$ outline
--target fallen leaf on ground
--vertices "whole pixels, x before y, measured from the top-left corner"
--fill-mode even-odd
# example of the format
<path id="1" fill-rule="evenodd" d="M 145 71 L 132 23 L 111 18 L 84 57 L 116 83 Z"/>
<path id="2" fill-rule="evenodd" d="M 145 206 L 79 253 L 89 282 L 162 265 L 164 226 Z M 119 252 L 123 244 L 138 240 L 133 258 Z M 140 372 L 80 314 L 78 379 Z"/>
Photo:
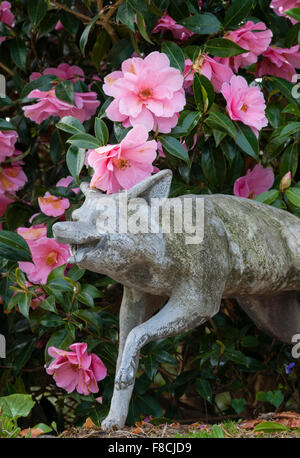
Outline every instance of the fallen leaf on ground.
<path id="1" fill-rule="evenodd" d="M 264 421 L 262 420 L 254 419 L 256 420 L 249 420 L 245 422 L 243 422 L 239 425 L 241 429 L 249 430 L 253 429 L 256 425 Z"/>
<path id="2" fill-rule="evenodd" d="M 287 411 L 287 412 L 274 413 L 262 414 L 257 418 L 259 419 L 249 420 L 241 423 L 240 426 L 241 429 L 250 430 L 254 428 L 258 424 L 266 422 L 266 420 L 276 421 L 278 423 L 291 428 L 300 428 L 300 415 L 299 413 Z"/>
<path id="3" fill-rule="evenodd" d="M 30 437 L 33 438 L 39 437 L 40 435 L 44 434 L 44 431 L 42 429 L 38 428 L 25 428 L 27 429 L 23 429 L 20 433 L 21 436 L 27 436 L 30 430 Z"/>
<path id="4" fill-rule="evenodd" d="M 83 425 L 84 428 L 88 428 L 93 429 L 97 428 L 97 427 L 93 422 L 90 417 L 88 417 Z"/>
<path id="5" fill-rule="evenodd" d="M 132 431 L 133 434 L 139 434 L 143 433 L 143 429 L 140 427 L 138 427 L 133 430 Z"/>

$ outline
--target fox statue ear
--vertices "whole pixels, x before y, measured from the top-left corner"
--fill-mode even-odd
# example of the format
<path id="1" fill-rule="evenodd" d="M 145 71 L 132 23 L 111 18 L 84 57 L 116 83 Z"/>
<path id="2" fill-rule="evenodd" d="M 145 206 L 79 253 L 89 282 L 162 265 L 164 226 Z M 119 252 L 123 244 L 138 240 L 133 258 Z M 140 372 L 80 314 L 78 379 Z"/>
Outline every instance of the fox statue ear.
<path id="1" fill-rule="evenodd" d="M 172 178 L 172 171 L 168 169 L 159 172 L 140 182 L 128 190 L 128 197 L 132 198 L 139 197 L 143 198 L 150 202 L 151 198 L 165 198 L 169 195 Z"/>

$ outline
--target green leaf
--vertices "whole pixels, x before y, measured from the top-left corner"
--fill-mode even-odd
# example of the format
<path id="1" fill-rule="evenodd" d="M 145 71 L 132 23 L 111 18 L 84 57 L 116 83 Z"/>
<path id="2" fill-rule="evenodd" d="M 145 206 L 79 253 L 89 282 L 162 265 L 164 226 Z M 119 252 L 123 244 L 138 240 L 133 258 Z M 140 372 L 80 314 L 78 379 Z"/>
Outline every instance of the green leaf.
<path id="1" fill-rule="evenodd" d="M 291 82 L 279 77 L 271 77 L 267 76 L 269 77 L 264 77 L 268 80 L 271 81 L 272 85 L 274 88 L 279 90 L 280 95 L 284 95 L 292 104 L 296 104 L 296 105 L 300 104 L 300 98 L 296 99 L 293 95 L 293 88 L 295 87 Z"/>
<path id="2" fill-rule="evenodd" d="M 275 129 L 279 127 L 281 123 L 282 119 L 282 112 L 284 112 L 278 103 L 274 102 L 267 105 L 266 114 L 269 121 L 272 127 Z M 297 107 L 294 105 L 292 105 L 293 109 L 297 111 Z"/>
<path id="3" fill-rule="evenodd" d="M 285 195 L 290 203 L 295 206 L 299 208 L 300 208 L 300 188 L 294 187 L 290 187 L 292 188 L 287 189 L 285 193 Z"/>
<path id="4" fill-rule="evenodd" d="M 242 20 L 248 16 L 251 10 L 255 3 L 253 0 L 234 0 L 226 13 L 224 23 L 224 28 L 230 29 L 231 28 L 238 25 Z"/>
<path id="5" fill-rule="evenodd" d="M 68 150 L 66 156 L 66 160 L 67 166 L 71 174 L 77 183 L 77 181 L 80 173 L 84 164 L 86 154 L 85 153 L 85 149 L 83 148 L 79 148 L 73 144 L 68 148 Z"/>
<path id="6" fill-rule="evenodd" d="M 290 9 L 284 12 L 287 15 L 298 21 L 300 21 L 300 8 L 293 8 L 291 9 Z"/>
<path id="7" fill-rule="evenodd" d="M 130 30 L 134 32 L 135 30 L 135 11 L 132 6 L 130 1 L 129 0 L 125 0 L 120 6 L 118 9 L 116 17 L 117 23 L 120 22 L 127 26 Z"/>
<path id="8" fill-rule="evenodd" d="M 248 52 L 248 51 L 241 47 L 231 40 L 222 38 L 215 38 L 217 39 L 212 39 L 207 42 L 205 46 L 206 51 L 207 51 L 214 56 L 223 57 L 230 57 L 242 54 Z"/>
<path id="9" fill-rule="evenodd" d="M 198 110 L 200 111 L 207 112 L 213 103 L 214 102 L 215 94 L 214 89 L 210 81 L 204 75 L 200 75 L 195 72 L 193 80 L 193 88 L 194 96 Z"/>
<path id="10" fill-rule="evenodd" d="M 27 49 L 26 44 L 24 40 L 20 38 L 16 38 L 16 39 L 10 41 L 10 51 L 11 57 L 13 61 L 17 66 L 23 70 L 25 70 L 27 57 Z"/>
<path id="11" fill-rule="evenodd" d="M 107 145 L 109 137 L 109 132 L 107 127 L 105 123 L 100 118 L 96 117 L 95 120 L 95 133 L 96 137 L 99 141 L 100 145 L 103 146 Z"/>
<path id="12" fill-rule="evenodd" d="M 56 308 L 56 304 L 55 297 L 52 295 L 48 297 L 43 301 L 39 304 L 39 308 L 52 312 L 56 314 L 58 313 Z"/>
<path id="13" fill-rule="evenodd" d="M 91 31 L 93 27 L 99 18 L 100 17 L 100 13 L 93 18 L 85 28 L 82 34 L 79 42 L 79 46 L 82 54 L 85 56 L 85 48 L 88 40 L 89 34 Z"/>
<path id="14" fill-rule="evenodd" d="M 182 25 L 191 31 L 197 34 L 213 34 L 219 32 L 221 29 L 221 23 L 214 14 L 208 13 L 204 13 L 200 14 L 195 14 L 186 18 L 177 22 Z"/>
<path id="15" fill-rule="evenodd" d="M 18 374 L 22 368 L 26 365 L 29 360 L 31 359 L 33 351 L 35 350 L 36 339 L 34 337 L 30 339 L 30 340 L 22 350 L 15 361 L 14 362 L 14 374 Z"/>
<path id="16" fill-rule="evenodd" d="M 71 323 L 70 322 L 66 322 L 65 324 L 65 328 L 66 330 L 73 340 L 75 340 L 76 336 L 76 330 L 75 326 Z"/>
<path id="17" fill-rule="evenodd" d="M 20 235 L 9 231 L 1 230 L 0 235 L 0 256 L 6 259 L 13 261 L 23 261 L 32 262 L 31 253 L 27 243 Z"/>
<path id="18" fill-rule="evenodd" d="M 271 190 L 264 192 L 253 199 L 255 200 L 262 203 L 270 205 L 279 197 L 280 193 L 278 190 Z"/>
<path id="19" fill-rule="evenodd" d="M 184 161 L 189 164 L 190 161 L 188 153 L 184 146 L 175 138 L 170 136 L 159 136 L 158 138 L 159 140 L 162 144 L 163 148 L 167 150 L 170 154 Z"/>
<path id="20" fill-rule="evenodd" d="M 52 431 L 53 429 L 47 425 L 43 423 L 38 423 L 40 424 L 35 425 L 33 428 L 42 430 L 45 434 Z"/>
<path id="21" fill-rule="evenodd" d="M 267 401 L 273 405 L 274 405 L 275 408 L 277 408 L 281 405 L 284 400 L 284 396 L 282 392 L 280 390 L 277 390 L 273 391 L 268 391 L 266 394 L 266 401 Z"/>
<path id="22" fill-rule="evenodd" d="M 259 148 L 258 140 L 251 128 L 245 125 L 240 122 L 235 122 L 235 124 L 237 131 L 236 143 L 244 152 L 252 157 L 257 160 L 258 160 Z"/>
<path id="23" fill-rule="evenodd" d="M 40 324 L 45 327 L 49 328 L 56 327 L 63 325 L 65 323 L 61 317 L 50 313 L 46 315 L 45 315 L 41 321 Z"/>
<path id="24" fill-rule="evenodd" d="M 201 396 L 202 397 L 209 402 L 212 403 L 212 392 L 210 384 L 206 379 L 200 378 L 202 379 L 198 379 L 195 384 L 196 389 Z"/>
<path id="25" fill-rule="evenodd" d="M 57 84 L 55 88 L 55 94 L 57 98 L 72 105 L 76 106 L 75 95 L 75 87 L 72 81 L 68 80 L 64 80 Z"/>
<path id="26" fill-rule="evenodd" d="M 49 11 L 39 24 L 38 32 L 38 36 L 39 38 L 43 36 L 52 31 L 55 27 L 59 18 L 59 16 L 56 11 Z"/>
<path id="27" fill-rule="evenodd" d="M 20 295 L 20 298 L 18 302 L 18 306 L 21 313 L 24 317 L 28 319 L 29 317 L 30 304 L 32 296 L 32 295 L 28 293 L 24 293 Z"/>
<path id="28" fill-rule="evenodd" d="M 136 12 L 137 26 L 139 31 L 141 35 L 148 43 L 153 44 L 153 43 L 150 39 L 147 32 L 146 27 L 145 21 L 142 15 L 139 11 Z"/>
<path id="29" fill-rule="evenodd" d="M 284 152 L 280 159 L 280 163 L 279 168 L 280 177 L 283 177 L 286 173 L 290 171 L 291 172 L 293 177 L 295 176 L 297 170 L 298 164 L 298 144 L 299 143 L 295 142 L 293 144 L 288 146 L 288 147 Z"/>
<path id="30" fill-rule="evenodd" d="M 113 126 L 114 134 L 116 138 L 118 143 L 120 143 L 125 137 L 130 130 L 130 128 L 127 128 L 123 127 L 122 123 L 118 122 L 114 122 Z"/>
<path id="31" fill-rule="evenodd" d="M 71 269 L 68 270 L 68 278 L 70 278 L 74 281 L 79 281 L 77 280 L 81 279 L 85 272 L 85 269 L 79 268 L 76 264 L 72 266 Z"/>
<path id="32" fill-rule="evenodd" d="M 226 349 L 224 353 L 224 357 L 225 357 L 229 360 L 235 363 L 235 364 L 242 365 L 247 367 L 247 359 L 245 355 L 241 352 L 237 350 Z"/>
<path id="33" fill-rule="evenodd" d="M 138 399 L 140 407 L 142 411 L 143 412 L 147 412 L 151 415 L 155 417 L 161 417 L 163 413 L 162 409 L 160 405 L 156 399 L 152 397 L 147 394 L 142 395 L 144 396 L 138 396 Z"/>
<path id="34" fill-rule="evenodd" d="M 201 117 L 201 113 L 196 111 L 194 112 L 187 110 L 181 112 L 178 120 L 178 124 L 172 130 L 171 134 L 177 137 L 186 136 L 196 127 Z"/>
<path id="35" fill-rule="evenodd" d="M 79 120 L 72 116 L 66 116 L 61 119 L 56 125 L 57 128 L 71 134 L 81 133 L 85 133 L 85 130 L 82 124 L 81 124 Z"/>
<path id="36" fill-rule="evenodd" d="M 4 119 L 0 118 L 0 130 L 3 131 L 11 130 L 15 130 L 15 127 L 9 122 Z"/>
<path id="37" fill-rule="evenodd" d="M 109 35 L 105 29 L 100 32 L 100 33 L 97 37 L 97 38 L 92 49 L 92 56 L 91 54 L 92 61 L 97 70 L 99 70 L 100 65 L 105 55 L 108 51 L 110 49 L 111 43 L 111 39 Z"/>
<path id="38" fill-rule="evenodd" d="M 31 22 L 35 27 L 39 24 L 39 22 L 43 20 L 43 19 L 46 15 L 48 7 L 46 2 L 43 0 L 27 0 L 26 3 L 28 15 Z"/>
<path id="39" fill-rule="evenodd" d="M 183 72 L 185 67 L 185 58 L 183 52 L 179 46 L 175 43 L 173 42 L 167 41 L 162 43 L 162 52 L 166 54 L 169 58 L 171 66 L 176 68 Z"/>
<path id="40" fill-rule="evenodd" d="M 3 408 L 3 414 L 7 416 L 10 420 L 15 420 L 20 417 L 27 417 L 35 404 L 33 400 L 31 395 L 23 394 L 11 394 L 11 395 L 0 398 L 0 404 Z"/>
<path id="41" fill-rule="evenodd" d="M 275 422 L 271 421 L 264 421 L 264 422 L 257 424 L 254 428 L 254 432 L 277 433 L 275 432 L 289 431 L 290 429 L 286 426 L 280 423 Z"/>
<path id="42" fill-rule="evenodd" d="M 57 76 L 53 75 L 42 75 L 41 77 L 37 78 L 25 85 L 22 91 L 21 96 L 23 98 L 25 98 L 32 90 L 37 89 L 41 90 L 42 91 L 46 91 L 50 90 L 53 86 L 53 81 L 57 80 Z"/>
<path id="43" fill-rule="evenodd" d="M 145 371 L 148 378 L 152 381 L 154 378 L 157 372 L 158 368 L 158 361 L 154 359 L 152 355 L 149 355 L 146 359 L 145 357 L 144 363 Z"/>
<path id="44" fill-rule="evenodd" d="M 228 134 L 234 139 L 236 139 L 237 132 L 234 124 L 227 115 L 224 114 L 219 112 L 210 112 L 209 116 L 205 121 L 208 126 L 214 129 L 215 129 L 219 130 Z"/>
<path id="45" fill-rule="evenodd" d="M 80 133 L 74 135 L 67 140 L 67 142 L 79 148 L 89 149 L 93 149 L 98 148 L 101 146 L 98 139 L 91 135 L 86 133 Z"/>
<path id="46" fill-rule="evenodd" d="M 244 409 L 246 404 L 247 404 L 246 400 L 243 398 L 236 398 L 232 400 L 232 406 L 235 411 L 237 414 L 241 414 Z"/>
<path id="47" fill-rule="evenodd" d="M 281 128 L 278 136 L 276 137 L 279 138 L 283 138 L 283 137 L 292 135 L 300 131 L 300 122 L 293 122 L 286 125 L 282 128 Z"/>
<path id="48" fill-rule="evenodd" d="M 221 188 L 224 182 L 226 174 L 226 162 L 224 156 L 220 150 L 216 150 L 216 148 L 210 148 L 206 143 L 202 148 L 201 160 L 201 164 L 204 175 L 208 181 L 210 185 L 214 187 L 214 191 Z"/>

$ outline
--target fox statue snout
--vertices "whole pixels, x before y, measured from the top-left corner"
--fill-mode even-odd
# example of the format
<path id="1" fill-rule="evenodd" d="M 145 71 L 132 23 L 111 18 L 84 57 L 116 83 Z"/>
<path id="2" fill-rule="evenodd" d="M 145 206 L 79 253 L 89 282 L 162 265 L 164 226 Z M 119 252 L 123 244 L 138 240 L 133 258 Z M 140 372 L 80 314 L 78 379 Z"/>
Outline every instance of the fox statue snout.
<path id="1" fill-rule="evenodd" d="M 74 222 L 70 221 L 71 222 L 58 222 L 53 225 L 53 233 L 55 238 L 59 243 L 64 244 L 72 244 L 79 245 L 94 242 L 99 239 L 99 235 L 96 230 L 92 225 L 78 221 Z"/>

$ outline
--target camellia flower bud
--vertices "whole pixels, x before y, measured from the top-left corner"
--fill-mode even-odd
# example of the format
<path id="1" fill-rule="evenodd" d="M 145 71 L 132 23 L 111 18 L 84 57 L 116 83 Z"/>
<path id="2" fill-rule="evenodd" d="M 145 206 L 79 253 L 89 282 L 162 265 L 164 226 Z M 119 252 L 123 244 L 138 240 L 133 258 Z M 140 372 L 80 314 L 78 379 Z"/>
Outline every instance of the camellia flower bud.
<path id="1" fill-rule="evenodd" d="M 284 175 L 281 180 L 280 185 L 280 190 L 281 192 L 285 192 L 290 186 L 291 185 L 292 175 L 290 171 Z"/>

